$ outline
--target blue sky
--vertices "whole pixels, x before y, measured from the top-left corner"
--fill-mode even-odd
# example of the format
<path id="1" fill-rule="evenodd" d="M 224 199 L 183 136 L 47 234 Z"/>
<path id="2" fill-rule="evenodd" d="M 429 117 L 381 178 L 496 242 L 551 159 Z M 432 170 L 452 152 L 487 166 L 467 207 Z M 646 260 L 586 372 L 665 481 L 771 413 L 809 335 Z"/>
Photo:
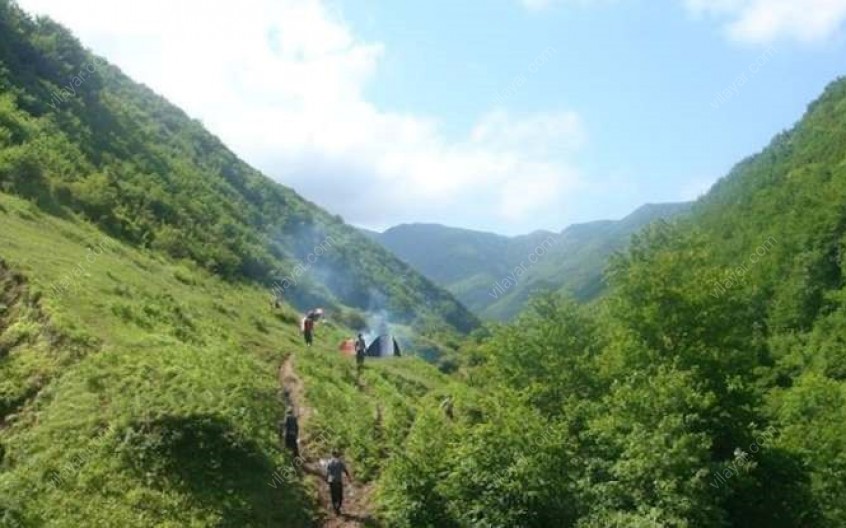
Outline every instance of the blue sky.
<path id="1" fill-rule="evenodd" d="M 379 229 L 403 222 L 434 222 L 511 234 L 543 229 L 559 230 L 573 222 L 622 217 L 643 203 L 693 199 L 741 159 L 762 149 L 773 135 L 793 124 L 830 81 L 846 73 L 845 0 L 484 0 L 409 2 L 378 0 L 249 0 L 221 3 L 149 1 L 143 5 L 107 0 L 22 0 L 23 8 L 53 16 L 76 32 L 86 44 L 200 119 L 247 161 L 353 224 Z"/>

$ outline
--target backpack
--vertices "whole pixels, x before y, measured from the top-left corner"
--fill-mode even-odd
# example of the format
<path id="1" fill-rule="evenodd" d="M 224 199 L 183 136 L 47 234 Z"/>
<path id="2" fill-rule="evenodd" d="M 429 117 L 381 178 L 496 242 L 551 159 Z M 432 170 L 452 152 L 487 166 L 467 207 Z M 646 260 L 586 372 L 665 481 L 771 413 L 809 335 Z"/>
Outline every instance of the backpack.
<path id="1" fill-rule="evenodd" d="M 295 416 L 291 415 L 291 416 L 286 417 L 284 424 L 284 431 L 286 436 L 296 436 L 298 433 L 298 424 L 297 420 Z"/>
<path id="2" fill-rule="evenodd" d="M 333 458 L 328 462 L 326 480 L 331 483 L 334 482 L 342 482 L 343 477 L 344 465 L 342 461 L 336 458 Z"/>

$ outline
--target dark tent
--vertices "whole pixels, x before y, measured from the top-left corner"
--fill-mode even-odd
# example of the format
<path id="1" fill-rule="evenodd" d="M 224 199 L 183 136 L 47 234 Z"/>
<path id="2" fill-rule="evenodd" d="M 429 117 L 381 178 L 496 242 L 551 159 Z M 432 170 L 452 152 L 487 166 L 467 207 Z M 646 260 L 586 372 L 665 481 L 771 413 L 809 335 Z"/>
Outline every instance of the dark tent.
<path id="1" fill-rule="evenodd" d="M 370 357 L 376 357 L 401 356 L 401 350 L 396 340 L 391 335 L 381 335 L 372 342 L 368 347 L 366 353 Z"/>

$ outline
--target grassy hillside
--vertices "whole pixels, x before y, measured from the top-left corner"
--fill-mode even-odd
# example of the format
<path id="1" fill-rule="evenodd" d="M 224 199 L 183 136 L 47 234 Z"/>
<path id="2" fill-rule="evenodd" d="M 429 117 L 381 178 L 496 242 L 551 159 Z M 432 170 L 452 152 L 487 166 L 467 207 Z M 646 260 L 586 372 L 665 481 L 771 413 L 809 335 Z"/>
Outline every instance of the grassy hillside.
<path id="1" fill-rule="evenodd" d="M 312 507 L 304 489 L 298 485 L 272 489 L 259 476 L 271 474 L 286 458 L 276 446 L 274 426 L 282 411 L 277 399 L 275 369 L 281 356 L 299 342 L 294 313 L 271 314 L 266 308 L 265 292 L 256 287 L 231 285 L 198 268 L 172 262 L 145 251 L 136 250 L 107 237 L 89 225 L 59 220 L 20 200 L 0 194 L 0 242 L 3 248 L 2 358 L 2 428 L 0 434 L 3 457 L 0 478 L 0 516 L 8 525 L 16 520 L 23 526 L 146 526 L 273 525 L 308 526 Z M 75 279 L 65 291 L 55 289 L 69 273 Z"/>
<path id="2" fill-rule="evenodd" d="M 368 363 L 360 384 L 356 384 L 352 360 L 337 353 L 338 343 L 352 332 L 331 322 L 318 328 L 317 347 L 304 353 L 298 329 L 298 315 L 291 308 L 270 311 L 262 288 L 232 284 L 196 266 L 172 261 L 152 251 L 133 248 L 107 236 L 88 223 L 58 219 L 22 200 L 0 193 L 0 247 L 4 247 L 0 279 L 0 455 L 0 526 L 309 526 L 321 515 L 313 501 L 314 490 L 300 479 L 272 484 L 280 468 L 292 467 L 292 459 L 279 447 L 275 425 L 285 412 L 275 370 L 292 351 L 307 387 L 307 399 L 317 412 L 310 435 L 324 440 L 312 449 L 344 448 L 358 479 L 376 480 L 391 454 L 399 449 L 414 417 L 418 401 L 443 387 L 447 378 L 415 357 Z"/>
<path id="3" fill-rule="evenodd" d="M 376 481 L 388 450 L 402 442 L 420 398 L 444 381 L 436 369 L 409 358 L 367 368 L 361 384 L 348 384 L 349 359 L 337 355 L 338 343 L 364 324 L 370 310 L 387 314 L 414 352 L 433 359 L 479 322 L 453 298 L 353 228 L 248 167 L 200 125 L 148 89 L 132 82 L 113 66 L 85 51 L 66 30 L 46 19 L 31 20 L 10 1 L 0 1 L 0 374 L 0 526 L 312 526 L 323 515 L 311 482 L 300 477 L 278 483 L 273 477 L 294 463 L 280 448 L 275 428 L 285 409 L 276 371 L 284 358 L 302 347 L 298 327 L 300 310 L 320 304 L 327 308 L 328 322 L 318 329 L 318 345 L 300 363 L 315 413 L 322 417 L 343 410 L 345 428 L 326 431 L 316 449 L 343 446 L 362 479 Z M 284 297 L 282 308 L 270 309 L 271 291 Z"/>
<path id="4" fill-rule="evenodd" d="M 586 305 L 554 295 L 537 298 L 513 324 L 489 324 L 458 344 L 454 330 L 474 328 L 476 321 L 447 295 L 414 273 L 398 278 L 409 268 L 340 222 L 250 170 L 197 125 L 110 66 L 99 66 L 67 96 L 55 93 L 92 58 L 66 32 L 47 21 L 31 22 L 4 0 L 0 4 L 0 195 L 0 525 L 17 527 L 138 526 L 314 526 L 324 516 L 314 481 L 299 472 L 280 480 L 297 463 L 282 449 L 275 429 L 287 402 L 278 367 L 294 365 L 302 384 L 298 410 L 309 415 L 302 434 L 311 457 L 342 447 L 357 481 L 375 491 L 365 506 L 390 528 L 506 526 L 535 527 L 840 527 L 846 525 L 846 126 L 846 80 L 834 82 L 793 131 L 779 135 L 765 151 L 741 163 L 678 223 L 659 222 L 633 237 L 628 248 L 611 259 L 604 296 Z M 367 362 L 361 377 L 337 348 L 359 322 L 354 308 L 388 308 L 403 322 L 401 333 L 424 327 L 461 351 L 458 372 L 448 376 L 416 357 Z M 656 212 L 647 208 L 621 226 L 605 223 L 573 228 L 566 237 L 574 244 L 552 249 L 533 268 L 557 281 L 555 250 L 589 261 L 618 230 L 633 232 Z M 268 287 L 331 237 L 332 245 L 278 310 L 268 306 Z M 324 301 L 335 308 L 318 330 L 316 347 L 305 349 L 298 332 L 298 305 Z M 518 255 L 525 259 L 544 239 L 521 238 Z M 416 343 L 436 345 L 418 333 Z"/>
<path id="5" fill-rule="evenodd" d="M 302 309 L 318 306 L 388 311 L 395 320 L 441 331 L 469 331 L 477 325 L 476 319 L 444 291 L 410 269 L 370 239 L 281 185 L 274 183 L 243 162 L 197 122 L 147 88 L 133 82 L 108 62 L 87 52 L 69 32 L 48 19 L 31 20 L 8 0 L 0 0 L 0 189 L 35 201 L 44 209 L 60 216 L 80 214 L 117 239 L 192 262 L 230 281 L 250 281 L 278 289 L 291 302 Z"/>
<path id="6" fill-rule="evenodd" d="M 592 300 L 604 290 L 603 273 L 610 255 L 626 246 L 631 235 L 654 221 L 673 218 L 687 211 L 690 203 L 674 204 L 652 204 L 644 206 L 620 221 L 601 221 L 570 226 L 561 233 L 538 231 L 525 236 L 510 237 L 431 224 L 416 224 L 396 226 L 380 234 L 366 233 L 432 280 L 449 290 L 466 306 L 485 319 L 510 320 L 527 306 L 529 299 L 537 293 L 558 291 L 572 295 L 581 300 Z"/>

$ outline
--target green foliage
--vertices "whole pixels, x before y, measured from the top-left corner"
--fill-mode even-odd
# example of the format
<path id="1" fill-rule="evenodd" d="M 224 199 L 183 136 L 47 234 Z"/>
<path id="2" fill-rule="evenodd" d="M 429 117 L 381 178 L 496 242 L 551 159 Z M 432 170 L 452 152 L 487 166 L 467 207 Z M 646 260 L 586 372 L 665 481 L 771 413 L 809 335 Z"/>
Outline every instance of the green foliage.
<path id="1" fill-rule="evenodd" d="M 103 234 L 83 223 L 72 224 L 48 215 L 26 220 L 16 213 L 28 210 L 28 203 L 0 194 L 0 244 L 5 250 L 0 265 L 0 338 L 5 351 L 0 357 L 0 453 L 0 525 L 43 526 L 311 526 L 314 513 L 309 493 L 300 481 L 270 487 L 275 470 L 292 462 L 279 446 L 274 429 L 283 411 L 277 397 L 276 369 L 287 343 L 299 342 L 297 322 L 283 324 L 267 310 L 263 290 L 224 282 L 202 270 L 170 262 L 110 240 L 101 256 L 89 262 L 87 249 L 101 244 Z M 80 264 L 86 267 L 66 289 L 59 285 Z M 265 333 L 255 331 L 255 323 L 265 326 Z"/>
<path id="2" fill-rule="evenodd" d="M 628 249 L 614 257 L 607 273 L 609 290 L 603 299 L 587 307 L 556 298 L 541 298 L 513 323 L 476 333 L 460 372 L 470 388 L 458 392 L 451 418 L 435 402 L 418 414 L 407 442 L 409 458 L 396 460 L 385 472 L 381 498 L 386 517 L 396 526 L 675 526 L 679 527 L 772 526 L 843 526 L 846 500 L 844 351 L 846 347 L 846 286 L 843 249 L 846 238 L 846 101 L 846 79 L 833 84 L 794 130 L 780 136 L 761 154 L 742 163 L 695 206 L 692 216 L 673 225 L 657 223 L 633 239 Z"/>
<path id="3" fill-rule="evenodd" d="M 318 327 L 316 347 L 297 350 L 295 359 L 313 413 L 308 424 L 314 450 L 342 447 L 359 478 L 376 483 L 380 512 L 390 527 L 806 526 L 835 527 L 846 525 L 846 366 L 846 294 L 842 251 L 846 243 L 846 79 L 833 84 L 797 127 L 736 168 L 677 225 L 657 224 L 638 236 L 610 265 L 607 295 L 589 307 L 556 297 L 540 297 L 514 324 L 482 328 L 465 343 L 456 343 L 454 330 L 474 328 L 476 321 L 447 295 L 347 227 L 251 170 L 183 114 L 105 65 L 82 86 L 78 96 L 59 101 L 51 94 L 91 58 L 67 32 L 48 20 L 31 21 L 9 2 L 0 0 L 0 185 L 18 197 L 0 194 L 0 416 L 0 520 L 25 526 L 309 526 L 314 509 L 302 480 L 271 486 L 273 470 L 291 463 L 274 432 L 282 411 L 275 371 L 287 352 L 302 345 L 293 308 L 267 309 L 267 292 L 257 286 L 293 272 L 306 255 L 331 239 L 331 249 L 314 266 L 287 295 L 296 302 L 338 307 L 339 323 L 357 327 L 373 299 L 414 326 L 432 358 L 462 359 L 451 378 L 413 357 L 367 362 L 361 376 L 336 347 L 351 331 L 330 320 Z"/>
<path id="4" fill-rule="evenodd" d="M 550 296 L 534 300 L 529 309 L 512 325 L 500 328 L 483 347 L 487 351 L 488 366 L 479 373 L 480 384 L 492 378 L 499 378 L 516 390 L 524 390 L 535 407 L 552 417 L 562 411 L 562 402 L 568 399 L 591 398 L 597 393 L 594 378 L 589 366 L 591 358 L 598 351 L 600 338 L 591 319 L 583 315 L 576 303 Z"/>
<path id="5" fill-rule="evenodd" d="M 448 294 L 420 276 L 366 236 L 249 167 L 195 121 L 144 86 L 133 83 L 116 68 L 84 50 L 66 30 L 48 19 L 29 20 L 13 3 L 0 1 L 0 113 L 0 190 L 30 199 L 49 212 L 62 216 L 80 214 L 115 237 L 132 244 L 153 249 L 176 259 L 187 259 L 229 281 L 251 281 L 282 290 L 284 298 L 302 310 L 316 306 L 389 310 L 396 321 L 417 324 L 434 318 L 459 333 L 474 329 L 478 321 Z M 66 85 L 83 71 L 85 79 L 70 93 Z"/>
<path id="6" fill-rule="evenodd" d="M 390 358 L 366 361 L 362 374 L 358 378 L 353 359 L 339 354 L 336 347 L 344 334 L 333 332 L 325 336 L 321 329 L 317 340 L 324 342 L 297 355 L 297 369 L 306 384 L 306 398 L 317 411 L 311 419 L 312 437 L 323 452 L 328 453 L 334 448 L 342 449 L 355 466 L 356 477 L 366 481 L 375 479 L 388 458 L 400 453 L 408 431 L 414 418 L 418 402 L 428 394 L 439 389 L 444 383 L 443 376 L 433 367 L 415 358 Z"/>

